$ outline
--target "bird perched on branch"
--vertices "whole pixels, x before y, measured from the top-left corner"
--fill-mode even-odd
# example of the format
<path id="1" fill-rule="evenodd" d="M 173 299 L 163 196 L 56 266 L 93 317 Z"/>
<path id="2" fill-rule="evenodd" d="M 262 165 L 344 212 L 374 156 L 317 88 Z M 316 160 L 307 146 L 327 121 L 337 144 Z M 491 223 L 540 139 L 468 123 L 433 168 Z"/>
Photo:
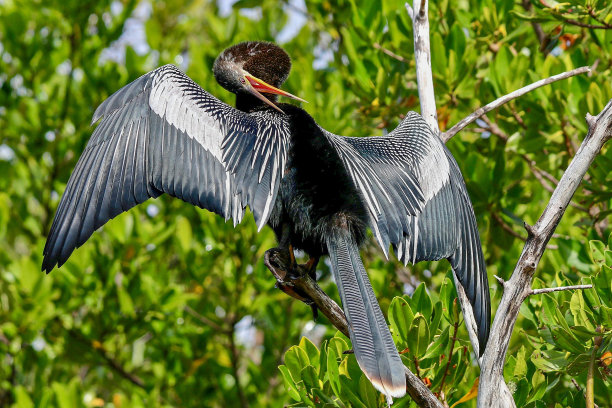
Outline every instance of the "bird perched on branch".
<path id="1" fill-rule="evenodd" d="M 44 250 L 43 270 L 48 272 L 60 265 L 102 225 L 135 205 L 165 193 L 239 223 L 249 205 L 259 229 L 268 224 L 277 235 L 279 248 L 289 251 L 293 263 L 293 248 L 303 249 L 311 258 L 307 265 L 313 271 L 320 257 L 328 254 L 349 326 L 350 336 L 357 361 L 374 386 L 390 398 L 404 396 L 406 387 L 404 369 L 358 252 L 370 227 L 387 257 L 390 244 L 402 263 L 448 258 L 471 303 L 478 329 L 481 353 L 489 334 L 490 304 L 486 271 L 473 210 L 458 166 L 449 151 L 418 114 L 410 112 L 394 131 L 383 137 L 352 138 L 334 135 L 320 127 L 304 109 L 275 101 L 278 95 L 302 100 L 280 89 L 291 68 L 290 58 L 279 46 L 264 42 L 244 42 L 224 50 L 215 61 L 213 72 L 221 86 L 236 94 L 236 109 L 209 94 L 174 66 L 166 65 L 142 76 L 109 97 L 95 111 L 92 123 L 100 121 L 71 175 L 59 205 Z"/>

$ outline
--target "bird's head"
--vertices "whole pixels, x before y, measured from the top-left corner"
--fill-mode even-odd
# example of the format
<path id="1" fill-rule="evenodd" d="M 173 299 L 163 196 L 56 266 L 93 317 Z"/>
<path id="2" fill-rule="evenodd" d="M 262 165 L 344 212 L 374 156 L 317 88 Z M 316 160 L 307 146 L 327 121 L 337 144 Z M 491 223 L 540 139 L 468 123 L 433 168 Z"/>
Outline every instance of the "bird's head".
<path id="1" fill-rule="evenodd" d="M 213 72 L 217 81 L 221 86 L 237 95 L 245 94 L 254 96 L 265 103 L 280 111 L 274 103 L 277 95 L 284 96 L 304 102 L 306 101 L 279 88 L 287 78 L 291 68 L 291 61 L 287 53 L 277 45 L 267 42 L 243 42 L 225 49 L 216 59 L 213 68 Z M 262 94 L 269 94 L 268 98 Z"/>

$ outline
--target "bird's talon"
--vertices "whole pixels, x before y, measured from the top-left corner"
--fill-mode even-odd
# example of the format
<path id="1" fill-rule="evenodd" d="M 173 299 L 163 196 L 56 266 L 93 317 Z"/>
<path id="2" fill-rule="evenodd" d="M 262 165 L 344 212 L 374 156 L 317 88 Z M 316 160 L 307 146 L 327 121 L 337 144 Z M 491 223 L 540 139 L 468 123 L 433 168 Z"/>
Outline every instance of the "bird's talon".
<path id="1" fill-rule="evenodd" d="M 310 305 L 312 312 L 313 316 L 313 320 L 316 322 L 318 318 L 318 308 L 317 306 L 313 301 Z"/>

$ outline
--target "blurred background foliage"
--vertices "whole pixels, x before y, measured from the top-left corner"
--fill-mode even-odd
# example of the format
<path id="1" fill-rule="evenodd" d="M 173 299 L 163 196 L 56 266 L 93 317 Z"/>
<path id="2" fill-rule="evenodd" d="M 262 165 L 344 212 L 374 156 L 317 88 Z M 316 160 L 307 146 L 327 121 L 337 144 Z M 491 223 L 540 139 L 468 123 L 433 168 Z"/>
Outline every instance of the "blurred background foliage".
<path id="1" fill-rule="evenodd" d="M 284 88 L 310 101 L 304 107 L 322 126 L 335 133 L 355 136 L 378 135 L 391 130 L 408 110 L 418 110 L 410 20 L 402 3 L 388 0 L 238 1 L 171 0 L 157 1 L 2 0 L 0 8 L 0 406 L 36 407 L 241 406 L 384 406 L 384 400 L 360 375 L 353 356 L 341 354 L 350 344 L 322 317 L 313 322 L 310 308 L 280 293 L 262 262 L 262 254 L 276 243 L 268 228 L 258 234 L 251 216 L 235 229 L 216 216 L 165 196 L 148 202 L 108 223 L 71 257 L 65 266 L 46 277 L 40 270 L 43 246 L 52 218 L 71 171 L 92 130 L 89 124 L 94 109 L 109 95 L 142 74 L 162 64 L 175 63 L 204 88 L 230 104 L 234 97 L 215 83 L 210 67 L 219 51 L 242 40 L 278 40 L 293 58 L 293 71 Z M 441 1 L 430 4 L 433 75 L 441 130 L 447 129 L 479 106 L 535 80 L 585 65 L 593 65 L 592 72 L 544 87 L 507 104 L 458 134 L 448 144 L 463 171 L 478 219 L 495 307 L 502 293 L 493 275 L 509 278 L 526 236 L 521 222 L 535 223 L 586 132 L 585 113 L 597 114 L 611 97 L 612 41 L 610 6 L 606 0 L 489 2 L 481 0 Z M 591 167 L 541 261 L 535 285 L 542 287 L 595 282 L 597 289 L 530 297 L 523 307 L 510 346 L 506 376 L 519 406 L 583 408 L 589 366 L 594 370 L 595 403 L 610 407 L 610 279 L 612 148 L 608 145 Z M 388 314 L 398 348 L 409 350 L 402 357 L 449 404 L 475 405 L 469 394 L 479 374 L 461 318 L 453 310 L 455 292 L 448 280 L 449 264 L 444 261 L 408 266 L 385 260 L 374 242 L 364 249 L 367 268 L 383 311 Z M 338 300 L 326 263 L 321 261 L 318 272 L 323 288 Z M 397 406 L 412 405 L 407 396 Z"/>

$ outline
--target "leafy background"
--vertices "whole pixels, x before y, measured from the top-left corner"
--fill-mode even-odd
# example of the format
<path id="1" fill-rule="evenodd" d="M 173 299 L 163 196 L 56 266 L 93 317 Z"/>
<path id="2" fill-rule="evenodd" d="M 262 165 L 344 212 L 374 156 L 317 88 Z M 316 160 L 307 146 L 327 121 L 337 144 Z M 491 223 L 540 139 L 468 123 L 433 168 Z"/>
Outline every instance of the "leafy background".
<path id="1" fill-rule="evenodd" d="M 419 110 L 414 70 L 411 22 L 401 1 L 236 1 L 171 0 L 155 1 L 4 0 L 0 6 L 0 406 L 36 407 L 241 406 L 384 406 L 384 400 L 361 375 L 353 356 L 342 353 L 351 346 L 323 317 L 314 322 L 309 308 L 279 292 L 262 262 L 262 254 L 275 243 L 269 228 L 258 234 L 250 216 L 236 230 L 215 216 L 168 197 L 152 200 L 109 223 L 72 256 L 65 266 L 47 276 L 40 272 L 45 237 L 71 171 L 92 130 L 89 124 L 94 109 L 111 93 L 151 69 L 166 63 L 175 63 L 208 91 L 231 104 L 234 98 L 215 83 L 210 67 L 223 48 L 243 40 L 279 40 L 293 58 L 293 71 L 284 88 L 310 101 L 304 107 L 322 126 L 335 133 L 358 137 L 390 131 L 408 110 Z M 611 97 L 612 6 L 601 0 L 560 3 L 552 1 L 495 2 L 463 0 L 434 2 L 430 7 L 432 61 L 440 127 L 445 130 L 477 107 L 537 79 L 585 65 L 595 65 L 592 73 L 559 82 L 531 93 L 500 108 L 456 136 L 448 144 L 463 171 L 476 212 L 488 268 L 493 305 L 500 301 L 500 288 L 492 275 L 508 278 L 523 246 L 522 222 L 534 223 L 586 132 L 585 113 L 597 114 Z M 596 289 L 529 297 L 523 306 L 511 342 L 504 374 L 520 407 L 585 407 L 584 391 L 590 366 L 594 377 L 595 401 L 600 407 L 611 406 L 610 353 L 612 258 L 610 236 L 612 150 L 608 145 L 593 164 L 541 262 L 535 287 L 595 282 Z M 384 257 L 372 241 L 363 252 L 372 283 L 405 360 L 450 405 L 475 406 L 470 393 L 479 373 L 454 298 L 447 261 L 423 263 L 407 267 Z M 324 290 L 338 300 L 327 264 L 321 261 L 318 272 Z M 406 396 L 396 406 L 412 406 Z"/>

